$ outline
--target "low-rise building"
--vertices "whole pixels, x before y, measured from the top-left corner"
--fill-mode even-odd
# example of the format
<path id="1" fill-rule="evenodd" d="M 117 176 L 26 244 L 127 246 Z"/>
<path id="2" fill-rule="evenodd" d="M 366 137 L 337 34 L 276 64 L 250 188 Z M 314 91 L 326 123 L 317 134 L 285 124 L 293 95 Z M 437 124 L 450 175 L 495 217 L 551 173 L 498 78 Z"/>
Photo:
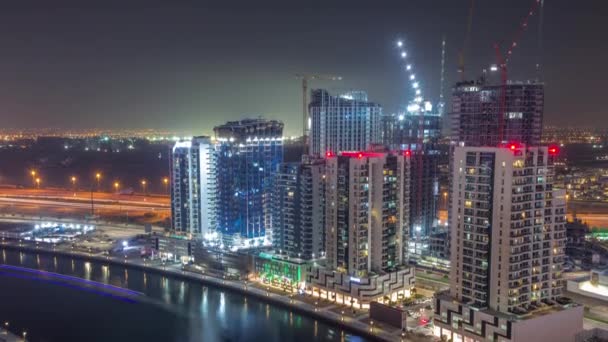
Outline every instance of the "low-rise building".
<path id="1" fill-rule="evenodd" d="M 170 235 L 157 235 L 153 236 L 152 241 L 153 248 L 155 248 L 158 254 L 158 256 L 161 260 L 174 261 L 180 261 L 185 264 L 194 260 L 192 256 L 192 251 L 195 240 L 188 236 L 172 234 Z"/>
<path id="2" fill-rule="evenodd" d="M 305 288 L 305 283 L 309 266 L 313 264 L 313 261 L 297 258 L 293 258 L 283 255 L 279 255 L 266 252 L 261 252 L 254 256 L 254 266 L 256 280 L 268 285 L 286 290 L 292 292 L 303 292 Z"/>
<path id="3" fill-rule="evenodd" d="M 389 301 L 395 302 L 401 300 L 410 296 L 411 290 L 415 284 L 415 270 L 413 267 L 405 266 L 390 272 L 377 273 L 369 273 L 359 277 L 351 276 L 345 273 L 316 265 L 309 268 L 306 281 L 306 293 L 313 296 L 333 301 L 339 304 L 345 305 L 360 309 L 367 309 L 372 301 L 384 302 Z"/>
<path id="4" fill-rule="evenodd" d="M 514 315 L 486 308 L 479 309 L 454 300 L 448 293 L 441 293 L 436 295 L 434 325 L 434 336 L 455 342 L 471 342 L 494 341 L 500 342 L 517 341 L 543 341 L 568 342 L 575 341 L 575 337 L 583 330 L 583 306 L 567 302 L 549 301 L 526 315 Z"/>

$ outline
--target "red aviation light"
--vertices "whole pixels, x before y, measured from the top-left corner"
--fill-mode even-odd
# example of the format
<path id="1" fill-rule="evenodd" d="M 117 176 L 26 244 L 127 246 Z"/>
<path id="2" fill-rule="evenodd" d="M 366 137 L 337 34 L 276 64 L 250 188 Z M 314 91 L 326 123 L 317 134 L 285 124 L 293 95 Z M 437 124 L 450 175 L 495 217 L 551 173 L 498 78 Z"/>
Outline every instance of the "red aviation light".
<path id="1" fill-rule="evenodd" d="M 555 145 L 552 145 L 548 147 L 548 153 L 551 155 L 558 155 L 560 151 L 559 147 Z"/>
<path id="2" fill-rule="evenodd" d="M 344 152 L 340 152 L 340 155 L 344 157 L 356 158 L 361 159 L 365 157 L 368 158 L 376 158 L 381 157 L 385 154 L 380 152 L 362 151 L 342 151 Z"/>
<path id="3" fill-rule="evenodd" d="M 409 150 L 405 150 L 404 149 L 403 154 L 405 157 L 410 157 L 411 155 L 411 150 L 407 149 Z"/>
<path id="4" fill-rule="evenodd" d="M 522 147 L 523 146 L 519 143 L 517 142 L 510 142 L 505 145 L 502 145 L 508 148 L 509 150 L 513 151 L 513 152 Z"/>

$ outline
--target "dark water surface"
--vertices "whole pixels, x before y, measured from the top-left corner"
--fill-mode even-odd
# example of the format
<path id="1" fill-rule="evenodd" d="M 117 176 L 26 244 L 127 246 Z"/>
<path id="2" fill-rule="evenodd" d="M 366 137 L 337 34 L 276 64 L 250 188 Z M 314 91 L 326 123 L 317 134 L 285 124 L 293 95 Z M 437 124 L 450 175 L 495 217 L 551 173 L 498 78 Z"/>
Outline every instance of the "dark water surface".
<path id="1" fill-rule="evenodd" d="M 0 249 L 0 263 L 63 274 L 142 292 L 142 295 L 108 286 L 92 284 L 85 281 L 38 272 L 29 272 L 10 267 L 0 267 L 0 320 L 9 321 L 15 332 L 27 331 L 29 341 L 67 342 L 102 341 L 106 342 L 171 341 L 181 342 L 198 341 L 364 341 L 361 337 L 354 336 L 315 320 L 238 294 L 193 282 L 171 279 L 139 270 L 63 257 Z"/>

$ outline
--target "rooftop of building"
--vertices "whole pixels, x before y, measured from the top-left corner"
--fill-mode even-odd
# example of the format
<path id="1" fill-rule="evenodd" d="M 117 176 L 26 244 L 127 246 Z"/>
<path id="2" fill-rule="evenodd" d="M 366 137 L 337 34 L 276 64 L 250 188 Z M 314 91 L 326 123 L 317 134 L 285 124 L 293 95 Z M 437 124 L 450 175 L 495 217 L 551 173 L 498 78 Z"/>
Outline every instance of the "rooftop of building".
<path id="1" fill-rule="evenodd" d="M 336 153 L 330 151 L 326 152 L 325 157 L 328 158 L 340 157 L 361 159 L 366 158 L 381 158 L 386 156 L 402 154 L 406 157 L 410 156 L 412 152 L 411 150 L 390 151 L 383 146 L 379 147 L 372 148 L 368 150 L 354 151 L 343 151 Z"/>
<path id="2" fill-rule="evenodd" d="M 486 87 L 490 88 L 495 87 L 500 87 L 501 84 L 494 82 L 490 82 L 484 75 L 475 80 L 468 80 L 460 81 L 455 84 L 454 88 L 469 87 Z M 534 86 L 542 86 L 545 84 L 537 80 L 507 80 L 507 86 L 521 86 L 525 85 Z"/>
<path id="3" fill-rule="evenodd" d="M 278 253 L 271 251 L 264 251 L 260 252 L 253 252 L 253 254 L 260 258 L 279 261 L 294 264 L 300 265 L 311 264 L 316 262 L 316 260 L 309 260 L 295 257 L 291 257 L 287 255 Z"/>
<path id="4" fill-rule="evenodd" d="M 254 137 L 266 137 L 271 136 L 275 138 L 282 138 L 284 124 L 282 121 L 265 119 L 260 117 L 261 118 L 248 118 L 236 121 L 229 121 L 223 124 L 214 127 L 215 138 L 233 138 L 239 140 Z"/>
<path id="5" fill-rule="evenodd" d="M 355 276 L 350 274 L 351 277 L 355 277 L 360 279 L 363 278 L 373 278 L 400 271 L 407 269 L 411 269 L 416 266 L 409 264 L 403 264 L 395 266 L 390 269 L 384 270 L 377 272 L 372 271 L 368 272 L 364 275 L 360 276 Z M 325 269 L 332 272 L 332 269 L 328 268 L 326 264 L 326 259 L 319 259 L 315 261 L 315 266 Z M 339 268 L 337 269 L 333 269 L 333 272 L 338 273 L 346 274 L 348 273 L 345 269 Z"/>
<path id="6" fill-rule="evenodd" d="M 522 314 L 511 313 L 511 314 L 502 312 L 486 307 L 480 308 L 460 302 L 450 296 L 449 289 L 448 291 L 438 292 L 434 295 L 437 298 L 444 301 L 449 301 L 470 307 L 472 310 L 477 311 L 496 317 L 505 319 L 511 321 L 520 321 L 535 318 L 568 309 L 574 307 L 579 306 L 579 304 L 573 302 L 570 298 L 562 297 L 556 300 L 548 300 L 540 305 L 526 311 L 522 309 Z"/>
<path id="7" fill-rule="evenodd" d="M 370 102 L 368 99 L 367 93 L 363 91 L 352 91 L 344 92 L 340 94 L 336 95 L 330 94 L 328 90 L 322 89 L 312 89 L 311 92 L 311 99 L 310 106 L 317 106 L 324 102 L 328 102 L 331 101 L 331 104 L 337 106 L 344 106 L 361 105 L 369 107 L 380 107 L 378 103 Z"/>

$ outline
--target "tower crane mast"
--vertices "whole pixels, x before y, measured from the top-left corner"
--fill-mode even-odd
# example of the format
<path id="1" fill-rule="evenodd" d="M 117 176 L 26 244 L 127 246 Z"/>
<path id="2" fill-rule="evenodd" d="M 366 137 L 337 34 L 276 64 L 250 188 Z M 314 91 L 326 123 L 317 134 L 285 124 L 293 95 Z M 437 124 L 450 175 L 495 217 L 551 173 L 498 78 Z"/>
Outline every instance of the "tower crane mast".
<path id="1" fill-rule="evenodd" d="M 474 10 L 475 0 L 471 0 L 470 3 L 468 15 L 467 20 L 467 28 L 463 45 L 459 53 L 459 64 L 458 71 L 461 76 L 461 81 L 464 81 L 465 77 L 465 54 L 470 42 L 473 22 L 473 16 Z"/>
<path id="2" fill-rule="evenodd" d="M 502 143 L 504 135 L 504 114 L 506 103 L 506 88 L 508 77 L 508 72 L 507 65 L 511 58 L 514 50 L 517 46 L 521 37 L 528 27 L 529 20 L 534 16 L 538 9 L 542 4 L 542 0 L 533 0 L 533 3 L 530 9 L 520 24 L 505 54 L 502 54 L 500 45 L 496 42 L 494 45 L 497 66 L 500 70 L 501 76 L 501 80 L 499 98 L 499 103 L 497 115 L 498 123 L 498 141 Z"/>

